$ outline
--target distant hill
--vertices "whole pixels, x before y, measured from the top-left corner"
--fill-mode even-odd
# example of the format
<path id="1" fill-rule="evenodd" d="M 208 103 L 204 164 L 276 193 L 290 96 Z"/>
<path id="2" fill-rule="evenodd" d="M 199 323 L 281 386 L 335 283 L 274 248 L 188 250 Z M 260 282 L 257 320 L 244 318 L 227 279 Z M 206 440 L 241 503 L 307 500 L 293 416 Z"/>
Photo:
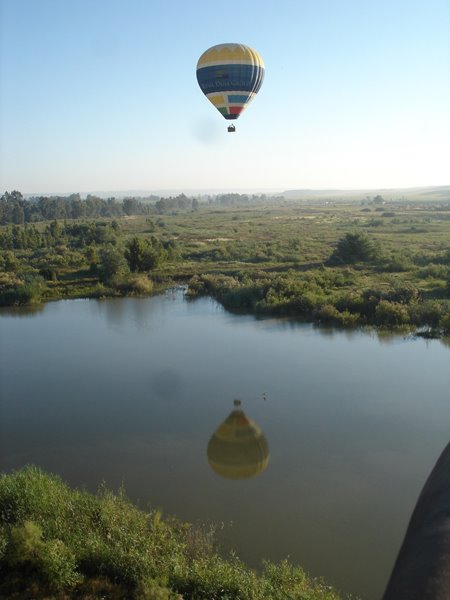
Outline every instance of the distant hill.
<path id="1" fill-rule="evenodd" d="M 301 189 L 281 191 L 273 189 L 175 189 L 146 189 L 81 192 L 81 196 L 85 198 L 88 193 L 104 199 L 113 197 L 118 200 L 128 197 L 156 200 L 161 197 L 165 198 L 182 194 L 187 196 L 200 198 L 208 195 L 213 196 L 230 193 L 251 194 L 265 194 L 273 198 L 277 197 L 289 200 L 305 200 L 342 201 L 371 199 L 380 194 L 385 200 L 426 201 L 450 201 L 450 185 L 446 186 L 433 186 L 409 188 L 337 189 Z M 67 196 L 71 194 L 66 193 L 24 193 L 25 198 L 40 196 Z"/>
<path id="2" fill-rule="evenodd" d="M 386 200 L 395 200 L 450 201 L 450 185 L 448 186 L 434 186 L 411 188 L 386 188 L 366 189 L 350 190 L 330 189 L 318 190 L 310 189 L 288 190 L 281 193 L 284 198 L 288 200 L 328 200 L 332 201 L 347 200 L 362 200 L 380 195 Z"/>
<path id="3" fill-rule="evenodd" d="M 80 192 L 76 191 L 66 192 L 44 192 L 25 193 L 22 195 L 26 198 L 30 198 L 43 196 L 52 197 L 56 196 L 61 197 L 65 197 L 75 193 L 80 193 L 81 198 L 85 198 L 88 194 L 102 199 L 113 198 L 120 200 L 124 198 L 134 197 L 136 198 L 140 197 L 145 198 L 153 196 L 156 199 L 160 198 L 162 194 L 158 191 L 142 190 L 116 190 L 109 191 L 105 190 L 99 191 L 94 190 L 86 192 Z"/>
<path id="4" fill-rule="evenodd" d="M 26 198 L 45 196 L 59 196 L 61 197 L 68 196 L 73 193 L 79 193 L 83 199 L 89 194 L 104 199 L 113 197 L 119 200 L 126 197 L 145 198 L 152 197 L 156 198 L 165 197 L 172 197 L 184 194 L 189 197 L 196 197 L 208 195 L 215 196 L 215 195 L 232 193 L 249 194 L 265 194 L 273 196 L 280 196 L 280 190 L 269 189 L 251 188 L 247 189 L 241 188 L 236 189 L 232 188 L 202 188 L 194 189 L 184 188 L 167 188 L 165 189 L 140 189 L 118 190 L 95 190 L 79 192 L 78 190 L 67 192 L 44 192 L 25 193 L 22 195 Z"/>

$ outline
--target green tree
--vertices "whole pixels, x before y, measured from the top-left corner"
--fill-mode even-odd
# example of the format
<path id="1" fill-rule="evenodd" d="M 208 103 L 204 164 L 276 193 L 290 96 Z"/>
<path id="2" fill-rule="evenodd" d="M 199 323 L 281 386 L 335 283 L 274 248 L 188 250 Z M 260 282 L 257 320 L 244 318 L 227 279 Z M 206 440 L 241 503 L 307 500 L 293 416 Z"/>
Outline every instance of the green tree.
<path id="1" fill-rule="evenodd" d="M 10 251 L 6 252 L 5 252 L 3 256 L 3 260 L 4 270 L 8 272 L 15 272 L 17 271 L 19 266 L 19 262 L 16 257 L 14 253 Z"/>
<path id="2" fill-rule="evenodd" d="M 98 267 L 98 271 L 101 281 L 106 282 L 110 282 L 116 278 L 124 276 L 129 272 L 128 265 L 124 257 L 122 250 L 116 246 L 109 244 L 103 247 L 102 247 L 99 253 L 99 257 L 100 261 Z"/>
<path id="3" fill-rule="evenodd" d="M 55 242 L 60 241 L 62 232 L 61 233 L 61 228 L 56 220 L 53 220 L 50 224 L 47 229 L 48 233 Z"/>
<path id="4" fill-rule="evenodd" d="M 123 206 L 122 204 L 124 214 L 129 216 L 135 214 L 139 213 L 139 202 L 134 198 L 125 198 L 123 201 Z"/>
<path id="5" fill-rule="evenodd" d="M 16 204 L 13 209 L 12 215 L 12 219 L 13 223 L 23 225 L 25 221 L 24 210 L 22 206 L 18 204 Z"/>
<path id="6" fill-rule="evenodd" d="M 167 257 L 167 251 L 154 235 L 150 239 L 134 236 L 127 244 L 125 252 L 125 257 L 132 272 L 141 271 L 147 271 L 153 269 L 164 261 Z"/>
<path id="7" fill-rule="evenodd" d="M 143 266 L 145 254 L 148 249 L 149 245 L 148 241 L 141 238 L 135 236 L 128 242 L 125 251 L 125 257 L 128 263 L 129 267 L 132 272 L 140 271 L 144 270 Z"/>
<path id="8" fill-rule="evenodd" d="M 6 224 L 10 223 L 19 224 L 24 224 L 24 201 L 21 193 L 16 190 L 9 192 L 5 192 L 0 199 L 0 224 Z"/>
<path id="9" fill-rule="evenodd" d="M 359 262 L 374 262 L 380 255 L 380 251 L 376 243 L 364 232 L 349 232 L 338 243 L 336 248 L 330 257 L 329 264 L 349 264 Z"/>

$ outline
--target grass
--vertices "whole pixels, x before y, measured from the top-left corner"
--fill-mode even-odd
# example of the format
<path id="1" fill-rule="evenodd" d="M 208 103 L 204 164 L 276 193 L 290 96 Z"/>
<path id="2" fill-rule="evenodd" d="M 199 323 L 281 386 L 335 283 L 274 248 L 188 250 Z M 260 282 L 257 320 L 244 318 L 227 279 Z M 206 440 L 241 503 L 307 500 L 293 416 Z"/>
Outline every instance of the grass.
<path id="1" fill-rule="evenodd" d="M 322 582 L 308 577 L 302 569 L 285 561 L 277 564 L 265 562 L 260 574 L 248 568 L 233 554 L 222 558 L 215 547 L 213 530 L 190 525 L 174 519 L 163 519 L 159 511 L 147 512 L 140 511 L 128 501 L 123 491 L 116 494 L 102 487 L 96 496 L 83 491 L 70 489 L 59 477 L 47 474 L 38 468 L 30 466 L 18 471 L 0 476 L 0 599 L 37 600 L 97 599 L 128 600 L 339 600 L 338 593 Z"/>

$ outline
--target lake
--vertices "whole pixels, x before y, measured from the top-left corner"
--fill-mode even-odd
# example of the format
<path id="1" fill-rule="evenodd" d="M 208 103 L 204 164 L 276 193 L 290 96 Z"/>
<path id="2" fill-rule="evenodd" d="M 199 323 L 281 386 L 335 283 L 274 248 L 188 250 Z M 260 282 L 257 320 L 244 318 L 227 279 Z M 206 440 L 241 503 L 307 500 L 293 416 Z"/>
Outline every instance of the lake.
<path id="1" fill-rule="evenodd" d="M 443 341 L 351 331 L 339 331 L 288 321 L 230 314 L 211 298 L 187 301 L 181 288 L 154 298 L 62 301 L 47 304 L 36 311 L 21 309 L 0 311 L 1 360 L 0 467 L 5 472 L 32 463 L 63 477 L 69 484 L 95 491 L 102 481 L 115 490 L 123 484 L 129 497 L 143 508 L 151 507 L 193 522 L 215 522 L 223 548 L 235 548 L 240 558 L 256 568 L 263 557 L 276 561 L 286 557 L 342 590 L 373 600 L 382 594 L 419 491 L 450 435 L 450 348 Z M 212 435 L 234 409 L 245 411 L 238 421 L 251 430 L 247 416 L 261 429 L 266 445 L 260 443 L 259 474 L 241 471 L 241 479 L 220 475 L 220 459 L 207 454 Z M 234 427 L 220 428 L 226 435 L 233 435 Z M 243 401 L 241 407 L 233 407 L 234 398 Z"/>

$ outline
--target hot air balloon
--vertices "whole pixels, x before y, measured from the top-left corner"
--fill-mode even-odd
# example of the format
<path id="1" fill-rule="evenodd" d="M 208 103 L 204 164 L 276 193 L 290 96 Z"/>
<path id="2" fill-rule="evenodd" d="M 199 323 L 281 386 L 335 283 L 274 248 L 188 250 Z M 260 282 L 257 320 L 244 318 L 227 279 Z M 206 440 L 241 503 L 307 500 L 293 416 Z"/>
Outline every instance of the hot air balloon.
<path id="1" fill-rule="evenodd" d="M 205 51 L 198 60 L 196 73 L 198 82 L 202 91 L 210 101 L 227 120 L 236 120 L 243 111 L 253 99 L 261 87 L 264 78 L 265 68 L 263 60 L 257 51 L 243 44 L 229 43 L 214 46 Z M 228 128 L 229 132 L 235 131 L 235 126 L 231 124 Z"/>
<path id="2" fill-rule="evenodd" d="M 207 450 L 208 462 L 215 473 L 227 479 L 244 479 L 253 477 L 263 472 L 267 467 L 269 460 L 269 449 L 267 441 L 260 429 L 240 408 L 240 400 L 234 400 L 235 408 L 215 432 L 210 439 Z"/>

